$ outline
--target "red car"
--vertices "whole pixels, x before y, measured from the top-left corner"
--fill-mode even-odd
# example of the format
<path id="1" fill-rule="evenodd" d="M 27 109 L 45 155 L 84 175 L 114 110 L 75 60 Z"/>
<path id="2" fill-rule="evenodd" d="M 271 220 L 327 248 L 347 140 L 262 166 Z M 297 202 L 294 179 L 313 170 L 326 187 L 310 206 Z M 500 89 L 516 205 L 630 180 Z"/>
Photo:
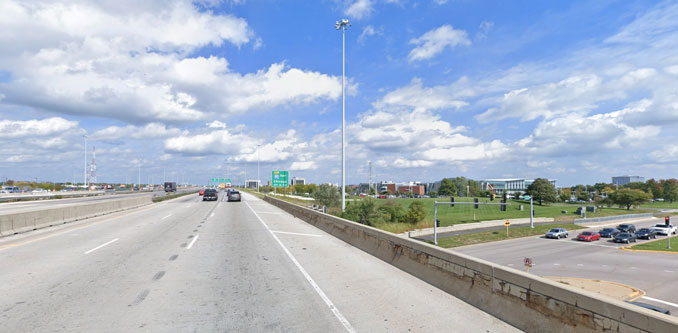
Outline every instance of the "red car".
<path id="1" fill-rule="evenodd" d="M 199 191 L 199 195 L 202 196 L 204 195 L 204 191 L 206 190 L 202 189 Z"/>
<path id="2" fill-rule="evenodd" d="M 579 234 L 576 239 L 580 241 L 586 241 L 590 242 L 596 240 L 600 240 L 600 234 L 596 232 L 590 232 L 586 231 Z"/>

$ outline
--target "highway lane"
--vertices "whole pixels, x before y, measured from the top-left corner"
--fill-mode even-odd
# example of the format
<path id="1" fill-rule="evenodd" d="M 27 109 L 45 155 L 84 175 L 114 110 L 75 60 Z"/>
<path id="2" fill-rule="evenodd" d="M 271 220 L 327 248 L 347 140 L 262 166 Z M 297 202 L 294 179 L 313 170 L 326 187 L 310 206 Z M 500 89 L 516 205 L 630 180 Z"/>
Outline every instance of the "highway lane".
<path id="1" fill-rule="evenodd" d="M 557 276 L 596 279 L 621 283 L 642 289 L 647 292 L 646 298 L 639 299 L 638 301 L 657 305 L 670 310 L 674 314 L 678 314 L 678 289 L 674 286 L 678 278 L 678 254 L 651 253 L 624 251 L 619 248 L 627 244 L 616 244 L 605 238 L 590 243 L 573 240 L 577 234 L 584 230 L 573 230 L 568 239 L 549 239 L 539 236 L 489 243 L 454 248 L 453 250 L 503 265 L 524 270 L 524 258 L 531 258 L 535 265 L 528 272 L 542 276 Z M 651 226 L 657 223 L 663 223 L 662 219 L 650 219 L 635 224 L 638 228 Z M 593 227 L 588 230 L 597 231 L 602 227 Z M 672 239 L 678 247 L 678 237 Z M 618 223 L 612 223 L 609 227 L 614 227 Z"/>
<path id="2" fill-rule="evenodd" d="M 8 331 L 314 331 L 406 331 L 484 331 L 495 332 L 516 331 L 513 327 L 293 217 L 279 209 L 244 193 L 244 202 L 202 202 L 196 194 L 157 204 L 62 226 L 0 239 L 0 320 Z"/>

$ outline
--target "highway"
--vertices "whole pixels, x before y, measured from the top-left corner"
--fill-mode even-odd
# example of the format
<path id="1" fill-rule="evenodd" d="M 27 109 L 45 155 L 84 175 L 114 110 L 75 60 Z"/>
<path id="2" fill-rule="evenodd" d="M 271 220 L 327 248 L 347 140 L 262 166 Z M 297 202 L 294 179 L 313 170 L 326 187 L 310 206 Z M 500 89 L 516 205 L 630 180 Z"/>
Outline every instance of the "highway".
<path id="1" fill-rule="evenodd" d="M 678 278 L 678 254 L 624 251 L 619 248 L 627 245 L 614 243 L 608 238 L 603 238 L 599 241 L 590 242 L 582 242 L 574 240 L 577 234 L 585 229 L 571 230 L 569 238 L 557 240 L 538 236 L 453 248 L 453 250 L 503 265 L 524 270 L 524 258 L 531 258 L 535 265 L 528 272 L 538 275 L 595 279 L 620 283 L 644 290 L 648 294 L 637 301 L 656 305 L 670 310 L 673 315 L 678 315 L 678 288 L 674 285 Z M 653 226 L 658 223 L 664 223 L 662 219 L 650 219 L 635 223 L 637 228 Z M 605 222 L 587 230 L 598 231 L 603 226 L 614 227 L 621 222 Z M 678 247 L 678 238 L 672 239 Z M 646 240 L 638 240 L 639 244 Z"/>
<path id="2" fill-rule="evenodd" d="M 476 308 L 248 194 L 243 194 L 243 202 L 225 202 L 221 193 L 218 202 L 205 202 L 196 194 L 131 210 L 0 239 L 0 317 L 6 332 L 52 331 L 296 331 L 300 332 L 411 331 L 514 332 L 515 328 Z"/>
<path id="3" fill-rule="evenodd" d="M 30 211 L 62 207 L 78 205 L 87 203 L 98 202 L 105 200 L 112 200 L 143 196 L 165 195 L 165 192 L 161 191 L 157 192 L 118 193 L 120 194 L 108 193 L 102 195 L 82 197 L 55 199 L 33 200 L 26 201 L 4 202 L 0 203 L 0 214 L 6 214 L 26 212 Z"/>

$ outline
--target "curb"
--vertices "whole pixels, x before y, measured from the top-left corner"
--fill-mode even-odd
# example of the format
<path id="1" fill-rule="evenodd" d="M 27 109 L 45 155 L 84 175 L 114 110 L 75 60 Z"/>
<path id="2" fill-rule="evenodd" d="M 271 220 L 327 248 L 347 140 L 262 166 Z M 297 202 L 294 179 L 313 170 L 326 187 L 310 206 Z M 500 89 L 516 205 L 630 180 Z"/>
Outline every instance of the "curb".
<path id="1" fill-rule="evenodd" d="M 585 281 L 589 281 L 601 283 L 606 283 L 611 284 L 630 289 L 632 292 L 626 295 L 622 301 L 633 301 L 647 294 L 644 290 L 637 288 L 624 284 L 616 282 L 596 279 L 577 278 L 573 277 L 551 276 L 544 276 L 544 278 L 550 279 L 556 282 L 563 283 L 555 279 L 560 278 L 576 280 Z M 586 290 L 588 289 L 580 288 Z"/>
<path id="2" fill-rule="evenodd" d="M 632 249 L 628 247 L 621 247 L 620 249 L 624 251 L 638 252 L 653 253 L 661 253 L 674 254 L 678 254 L 678 251 L 668 251 L 650 250 Z"/>

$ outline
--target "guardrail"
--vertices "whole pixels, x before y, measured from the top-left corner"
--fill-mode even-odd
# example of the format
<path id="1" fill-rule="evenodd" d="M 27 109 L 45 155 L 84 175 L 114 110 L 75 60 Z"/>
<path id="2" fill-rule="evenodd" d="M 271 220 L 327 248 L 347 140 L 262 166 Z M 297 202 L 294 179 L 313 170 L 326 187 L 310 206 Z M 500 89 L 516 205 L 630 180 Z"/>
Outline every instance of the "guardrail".
<path id="1" fill-rule="evenodd" d="M 574 224 L 579 224 L 597 222 L 611 221 L 620 220 L 640 218 L 649 217 L 655 216 L 651 213 L 644 213 L 642 214 L 635 214 L 617 215 L 604 217 L 592 218 L 582 218 L 574 219 Z"/>
<path id="2" fill-rule="evenodd" d="M 522 330 L 530 332 L 572 332 L 593 331 L 678 332 L 678 318 L 665 315 L 601 295 L 542 278 L 538 276 L 410 239 L 267 196 L 264 200 L 348 243 L 473 305 Z"/>

